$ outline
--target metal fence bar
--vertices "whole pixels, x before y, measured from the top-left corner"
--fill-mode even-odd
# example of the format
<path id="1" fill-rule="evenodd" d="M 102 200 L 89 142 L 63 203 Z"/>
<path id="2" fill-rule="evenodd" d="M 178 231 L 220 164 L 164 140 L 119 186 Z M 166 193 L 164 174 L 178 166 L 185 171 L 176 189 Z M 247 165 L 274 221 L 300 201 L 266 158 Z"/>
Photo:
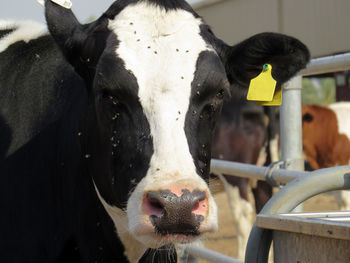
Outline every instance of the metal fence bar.
<path id="1" fill-rule="evenodd" d="M 190 246 L 185 250 L 188 252 L 192 255 L 195 256 L 200 257 L 203 259 L 217 263 L 244 263 L 241 261 L 233 258 L 219 253 L 215 251 L 200 247 L 196 246 Z"/>
<path id="2" fill-rule="evenodd" d="M 311 60 L 306 69 L 300 71 L 298 75 L 305 76 L 307 76 L 327 73 L 341 71 L 349 70 L 350 68 L 350 53 L 345 53 L 347 54 L 342 54 L 333 56 L 329 56 L 315 59 Z"/>
<path id="3" fill-rule="evenodd" d="M 269 168 L 264 166 L 260 167 L 255 165 L 227 161 L 212 159 L 211 162 L 211 171 L 212 173 L 229 175 L 242 177 L 245 178 L 252 178 L 260 180 L 266 180 L 266 175 Z M 280 184 L 285 184 L 300 176 L 307 174 L 304 172 L 290 171 L 282 169 L 272 171 L 272 177 L 274 180 Z"/>

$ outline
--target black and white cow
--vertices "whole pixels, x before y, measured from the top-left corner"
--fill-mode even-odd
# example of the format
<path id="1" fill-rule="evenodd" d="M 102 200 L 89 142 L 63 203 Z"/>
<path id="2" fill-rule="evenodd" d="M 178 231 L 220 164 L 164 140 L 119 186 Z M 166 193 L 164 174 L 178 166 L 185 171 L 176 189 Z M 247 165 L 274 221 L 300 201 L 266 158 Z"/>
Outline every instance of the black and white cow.
<path id="1" fill-rule="evenodd" d="M 0 211 L 0 262 L 140 262 L 157 259 L 163 254 L 144 253 L 150 248 L 167 247 L 173 256 L 173 244 L 193 242 L 204 234 L 217 229 L 216 206 L 208 187 L 212 134 L 229 83 L 245 89 L 252 78 L 259 74 L 264 63 L 272 64 L 274 77 L 280 85 L 306 65 L 309 55 L 307 48 L 296 39 L 275 33 L 259 34 L 233 47 L 227 45 L 215 37 L 203 21 L 184 0 L 118 0 L 95 22 L 85 25 L 79 24 L 72 11 L 47 0 L 45 6 L 49 34 L 44 33 L 44 27 L 26 23 L 0 23 Z M 176 257 L 166 256 L 159 261 L 175 261 Z"/>
<path id="2" fill-rule="evenodd" d="M 245 100 L 240 94 L 232 93 L 230 99 L 224 101 L 222 108 L 221 114 L 216 127 L 212 147 L 212 157 L 219 159 L 256 165 L 260 166 L 264 165 L 267 166 L 274 162 L 278 161 L 278 122 L 276 118 L 278 115 L 278 107 L 261 106 L 254 102 Z M 254 197 L 255 211 L 257 215 L 272 195 L 272 188 L 267 182 L 252 180 L 245 178 L 227 175 L 223 174 L 225 187 L 228 197 L 237 237 L 237 259 L 244 260 L 246 246 L 251 229 L 254 216 L 254 209 L 248 197 L 250 189 Z"/>

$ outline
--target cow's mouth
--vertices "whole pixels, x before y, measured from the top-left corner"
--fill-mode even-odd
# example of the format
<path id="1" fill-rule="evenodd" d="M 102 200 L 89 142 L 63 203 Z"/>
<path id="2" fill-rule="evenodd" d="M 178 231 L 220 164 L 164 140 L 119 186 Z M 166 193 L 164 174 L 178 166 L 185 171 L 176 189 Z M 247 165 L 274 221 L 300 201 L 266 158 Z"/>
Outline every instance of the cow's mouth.
<path id="1" fill-rule="evenodd" d="M 158 241 L 164 244 L 168 244 L 172 243 L 183 244 L 191 243 L 197 240 L 201 236 L 199 233 L 194 235 L 186 233 L 174 233 L 170 234 L 165 234 L 167 235 L 154 234 L 154 238 Z"/>
<path id="2" fill-rule="evenodd" d="M 156 234 L 162 236 L 166 236 L 179 235 L 191 237 L 197 237 L 201 234 L 197 231 L 195 231 L 187 232 L 188 231 L 182 232 L 169 232 L 159 231 L 157 228 L 156 230 Z"/>

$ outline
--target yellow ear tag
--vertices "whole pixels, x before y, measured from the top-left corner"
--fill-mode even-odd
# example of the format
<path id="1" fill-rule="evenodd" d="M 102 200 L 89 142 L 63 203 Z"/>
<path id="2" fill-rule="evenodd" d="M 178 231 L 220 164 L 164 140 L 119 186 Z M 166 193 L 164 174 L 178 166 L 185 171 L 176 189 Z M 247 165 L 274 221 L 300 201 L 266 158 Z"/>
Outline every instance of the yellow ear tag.
<path id="1" fill-rule="evenodd" d="M 272 74 L 272 66 L 269 64 L 264 64 L 262 72 L 258 76 L 251 80 L 247 96 L 247 100 L 256 101 L 262 105 L 271 105 L 269 106 L 277 105 L 281 105 L 282 99 L 281 89 L 275 92 L 276 86 L 276 80 L 273 79 Z"/>
<path id="2" fill-rule="evenodd" d="M 282 103 L 282 89 L 278 89 L 280 90 L 275 91 L 272 101 L 260 101 L 256 102 L 260 105 L 265 106 L 280 106 Z"/>

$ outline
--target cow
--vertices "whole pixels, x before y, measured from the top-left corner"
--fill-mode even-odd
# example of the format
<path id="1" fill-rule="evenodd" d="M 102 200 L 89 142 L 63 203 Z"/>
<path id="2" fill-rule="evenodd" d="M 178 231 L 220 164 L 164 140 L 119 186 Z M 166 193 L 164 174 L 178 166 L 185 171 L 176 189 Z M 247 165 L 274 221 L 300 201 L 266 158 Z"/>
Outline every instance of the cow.
<path id="1" fill-rule="evenodd" d="M 306 46 L 295 38 L 275 33 L 260 33 L 231 47 L 217 38 L 199 15 L 184 0 L 117 0 L 94 22 L 82 25 L 69 7 L 61 5 L 62 1 L 48 0 L 44 2 L 48 33 L 42 32 L 42 26 L 28 26 L 27 22 L 1 23 L 0 84 L 0 211 L 0 238 L 1 262 L 176 262 L 175 245 L 196 242 L 206 233 L 217 230 L 217 208 L 208 187 L 211 155 L 211 142 L 214 129 L 222 104 L 230 85 L 243 90 L 247 89 L 250 80 L 260 73 L 265 63 L 272 64 L 272 74 L 279 87 L 305 66 L 309 59 L 309 52 Z"/>
<path id="2" fill-rule="evenodd" d="M 303 147 L 304 154 L 307 161 L 313 170 L 342 165 L 349 165 L 350 161 L 350 122 L 349 118 L 350 110 L 350 102 L 337 102 L 339 103 L 330 104 L 328 107 L 315 105 L 302 105 L 302 125 Z M 350 195 L 349 191 L 336 191 L 338 192 L 333 192 L 341 211 L 350 210 Z"/>
<path id="3" fill-rule="evenodd" d="M 267 165 L 272 162 L 274 157 L 270 150 L 273 146 L 276 135 L 276 107 L 262 107 L 254 102 L 248 101 L 239 94 L 233 93 L 230 99 L 224 101 L 221 114 L 215 131 L 212 149 L 212 158 L 257 165 Z M 238 191 L 226 185 L 225 190 L 228 191 L 229 202 L 234 221 L 236 231 L 238 246 L 237 258 L 244 259 L 246 245 L 252 224 L 254 212 L 248 196 L 250 188 L 254 196 L 255 206 L 255 212 L 258 214 L 264 205 L 272 195 L 272 187 L 267 183 L 263 181 L 252 182 L 246 178 L 224 175 L 224 184 L 228 183 L 230 186 L 237 187 Z"/>

